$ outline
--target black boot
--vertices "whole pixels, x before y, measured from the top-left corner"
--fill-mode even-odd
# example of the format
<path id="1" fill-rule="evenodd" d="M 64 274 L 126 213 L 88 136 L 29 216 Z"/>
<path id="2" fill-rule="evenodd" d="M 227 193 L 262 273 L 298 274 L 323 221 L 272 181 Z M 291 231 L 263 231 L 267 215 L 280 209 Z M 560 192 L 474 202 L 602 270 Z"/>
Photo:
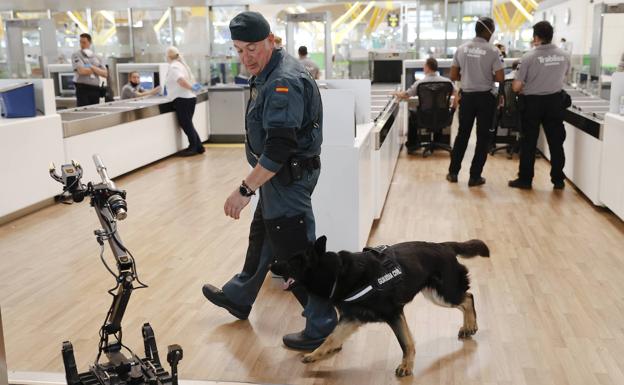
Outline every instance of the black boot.
<path id="1" fill-rule="evenodd" d="M 528 190 L 532 189 L 532 184 L 533 183 L 524 181 L 519 178 L 517 178 L 517 179 L 509 181 L 508 184 L 509 187 L 523 189 Z"/>
<path id="2" fill-rule="evenodd" d="M 215 305 L 223 308 L 229 311 L 233 315 L 237 318 L 241 320 L 246 320 L 251 310 L 251 305 L 240 305 L 235 303 L 231 301 L 227 298 L 222 290 L 215 287 L 209 284 L 205 284 L 202 289 L 203 295 L 211 302 Z"/>
<path id="3" fill-rule="evenodd" d="M 468 182 L 468 186 L 470 187 L 474 187 L 482 185 L 486 183 L 486 179 L 482 177 L 474 178 L 471 177 Z"/>
<path id="4" fill-rule="evenodd" d="M 283 336 L 283 344 L 292 349 L 301 350 L 314 350 L 320 346 L 324 342 L 325 338 L 311 338 L 306 336 L 302 330 L 301 332 L 293 333 Z"/>

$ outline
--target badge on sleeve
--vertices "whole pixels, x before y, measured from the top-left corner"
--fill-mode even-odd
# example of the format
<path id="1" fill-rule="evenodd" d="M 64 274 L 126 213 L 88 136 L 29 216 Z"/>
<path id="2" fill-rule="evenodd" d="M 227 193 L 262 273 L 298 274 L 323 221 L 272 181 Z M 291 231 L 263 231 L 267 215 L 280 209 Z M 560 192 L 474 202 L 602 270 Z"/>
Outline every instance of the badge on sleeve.
<path id="1" fill-rule="evenodd" d="M 288 93 L 289 91 L 288 87 L 284 86 L 278 86 L 275 88 L 275 92 L 280 93 Z"/>

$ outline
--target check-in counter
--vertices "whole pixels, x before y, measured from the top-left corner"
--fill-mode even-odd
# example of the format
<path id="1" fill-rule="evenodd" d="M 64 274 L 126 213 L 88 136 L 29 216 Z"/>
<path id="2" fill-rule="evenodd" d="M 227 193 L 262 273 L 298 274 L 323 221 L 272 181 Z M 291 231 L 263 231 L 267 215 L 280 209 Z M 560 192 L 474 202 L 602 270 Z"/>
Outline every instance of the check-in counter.
<path id="1" fill-rule="evenodd" d="M 58 184 L 48 177 L 47 171 L 50 161 L 62 161 L 64 154 L 61 119 L 56 112 L 54 98 L 54 86 L 51 79 L 1 79 L 0 85 L 18 81 L 28 81 L 34 83 L 36 106 L 38 115 L 34 117 L 13 119 L 0 118 L 0 174 L 4 180 L 0 192 L 0 223 L 12 219 L 11 215 L 33 205 L 37 204 L 58 194 Z"/>
<path id="2" fill-rule="evenodd" d="M 169 156 L 188 146 L 188 142 L 177 121 L 171 100 L 159 97 L 153 98 L 140 98 L 65 110 L 56 113 L 54 86 L 52 79 L 34 80 L 37 109 L 42 113 L 34 118 L 14 119 L 0 119 L 0 173 L 13 188 L 0 189 L 0 224 L 35 209 L 60 193 L 60 186 L 49 177 L 47 172 L 50 161 L 59 164 L 73 160 L 81 162 L 85 172 L 85 180 L 99 180 L 91 159 L 93 153 L 99 153 L 106 163 L 110 177 L 115 177 Z M 205 90 L 197 95 L 197 104 L 193 121 L 202 141 L 206 141 L 210 136 L 208 94 Z"/>
<path id="3" fill-rule="evenodd" d="M 372 86 L 368 80 L 327 80 L 321 84 L 321 94 L 323 101 L 323 143 L 321 156 L 322 169 L 320 178 L 312 198 L 317 227 L 316 231 L 317 235 L 328 235 L 328 250 L 360 250 L 366 245 L 374 220 L 380 216 L 390 185 L 400 148 L 400 122 L 397 103 L 387 103 L 378 115 L 376 120 L 370 119 Z M 393 100 L 388 92 L 388 99 Z"/>
<path id="4" fill-rule="evenodd" d="M 568 93 L 572 96 L 572 106 L 566 110 L 564 117 L 564 125 L 566 132 L 566 139 L 564 143 L 564 148 L 566 159 L 564 170 L 567 179 L 571 182 L 595 205 L 602 205 L 600 194 L 600 178 L 603 166 L 602 162 L 604 118 L 605 114 L 608 109 L 608 102 L 599 98 L 583 94 L 579 91 L 570 89 Z M 538 143 L 538 149 L 550 160 L 550 155 L 545 137 L 542 130 Z"/>
<path id="5" fill-rule="evenodd" d="M 374 124 L 373 129 L 374 148 L 373 155 L 374 172 L 373 177 L 375 184 L 375 219 L 380 219 L 390 187 L 394 172 L 397 163 L 402 144 L 402 126 L 403 120 L 402 115 L 403 111 L 397 99 L 392 96 L 392 92 L 397 91 L 399 86 L 400 85 L 373 85 L 372 95 L 377 95 L 377 100 L 382 100 L 381 96 L 385 96 L 385 104 L 373 119 Z"/>
<path id="6" fill-rule="evenodd" d="M 61 115 L 65 148 L 65 161 L 91 159 L 92 154 L 99 153 L 106 162 L 110 177 L 118 176 L 173 154 L 188 146 L 187 138 L 179 127 L 175 114 L 172 101 L 163 97 L 147 97 L 120 101 L 83 107 L 61 111 Z M 202 141 L 206 141 L 210 135 L 208 115 L 208 93 L 204 92 L 197 94 L 197 102 L 193 122 Z M 94 165 L 90 162 L 83 161 L 85 179 L 96 179 L 97 175 Z"/>
<path id="7" fill-rule="evenodd" d="M 599 196 L 602 203 L 618 216 L 620 219 L 624 220 L 624 116 L 613 113 L 607 113 L 605 117 L 605 122 L 603 132 L 602 165 L 600 179 L 600 192 Z"/>
<path id="8" fill-rule="evenodd" d="M 355 97 L 352 90 L 340 89 L 322 89 L 321 94 L 324 108 L 323 115 L 323 143 L 321 155 L 321 174 L 312 198 L 316 221 L 316 236 L 324 235 L 328 237 L 328 250 L 357 250 L 365 247 L 374 219 L 374 195 L 373 162 L 372 158 L 374 145 L 372 132 L 373 122 L 355 124 Z"/>

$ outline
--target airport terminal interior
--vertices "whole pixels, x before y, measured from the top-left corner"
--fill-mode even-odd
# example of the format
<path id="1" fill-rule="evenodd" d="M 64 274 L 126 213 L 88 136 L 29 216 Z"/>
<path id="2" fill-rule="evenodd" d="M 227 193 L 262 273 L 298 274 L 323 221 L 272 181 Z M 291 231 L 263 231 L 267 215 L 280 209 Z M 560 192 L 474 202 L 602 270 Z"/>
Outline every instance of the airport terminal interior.
<path id="1" fill-rule="evenodd" d="M 356 1 L 222 0 L 99 1 L 5 0 L 0 8 L 0 385 L 179 385 L 280 384 L 624 385 L 624 44 L 624 3 L 614 0 L 481 0 Z"/>

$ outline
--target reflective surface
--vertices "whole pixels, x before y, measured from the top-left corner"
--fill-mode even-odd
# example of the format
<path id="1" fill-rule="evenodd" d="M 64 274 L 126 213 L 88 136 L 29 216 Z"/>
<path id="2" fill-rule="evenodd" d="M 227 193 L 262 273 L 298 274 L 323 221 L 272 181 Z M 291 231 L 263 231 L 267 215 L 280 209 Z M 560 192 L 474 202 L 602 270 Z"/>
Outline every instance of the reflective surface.
<path id="1" fill-rule="evenodd" d="M 65 110 L 59 112 L 62 121 L 63 133 L 65 138 L 138 120 L 147 118 L 174 111 L 171 100 L 163 97 L 156 97 L 152 98 L 142 98 L 130 100 L 126 100 Z M 197 103 L 200 103 L 208 99 L 208 91 L 203 91 L 197 95 Z"/>

